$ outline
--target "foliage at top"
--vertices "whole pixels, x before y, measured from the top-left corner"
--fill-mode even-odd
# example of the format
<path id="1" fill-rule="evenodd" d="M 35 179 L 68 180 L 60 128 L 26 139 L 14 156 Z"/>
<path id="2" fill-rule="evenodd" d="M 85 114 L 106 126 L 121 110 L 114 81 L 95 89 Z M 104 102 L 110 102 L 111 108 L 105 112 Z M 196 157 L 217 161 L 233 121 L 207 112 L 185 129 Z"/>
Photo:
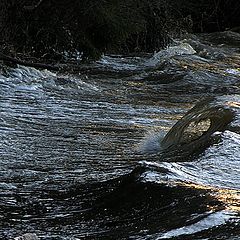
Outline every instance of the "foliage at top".
<path id="1" fill-rule="evenodd" d="M 2 44 L 6 43 L 12 45 L 16 51 L 27 52 L 37 56 L 55 56 L 64 51 L 73 52 L 77 50 L 83 53 L 84 59 L 97 59 L 103 52 L 117 52 L 126 53 L 143 51 L 148 52 L 156 51 L 168 45 L 171 36 L 177 35 L 187 31 L 207 31 L 222 30 L 227 27 L 226 22 L 230 24 L 236 20 L 240 4 L 232 0 L 225 1 L 221 0 L 210 1 L 204 0 L 195 1 L 189 0 L 90 0 L 0 0 L 0 29 L 1 33 L 0 40 Z M 233 11 L 230 18 L 226 13 L 227 9 L 231 9 Z"/>

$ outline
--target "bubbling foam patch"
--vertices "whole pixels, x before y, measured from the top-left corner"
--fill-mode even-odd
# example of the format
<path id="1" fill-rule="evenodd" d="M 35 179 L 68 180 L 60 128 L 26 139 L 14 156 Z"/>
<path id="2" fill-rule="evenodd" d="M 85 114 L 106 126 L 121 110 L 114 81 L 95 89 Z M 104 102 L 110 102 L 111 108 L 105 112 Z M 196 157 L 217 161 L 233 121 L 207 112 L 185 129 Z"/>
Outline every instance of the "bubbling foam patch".
<path id="1" fill-rule="evenodd" d="M 160 150 L 161 152 L 161 142 L 164 137 L 165 133 L 163 131 L 151 130 L 146 135 L 138 145 L 136 148 L 137 151 L 141 153 L 150 153 L 150 154 L 159 152 Z"/>

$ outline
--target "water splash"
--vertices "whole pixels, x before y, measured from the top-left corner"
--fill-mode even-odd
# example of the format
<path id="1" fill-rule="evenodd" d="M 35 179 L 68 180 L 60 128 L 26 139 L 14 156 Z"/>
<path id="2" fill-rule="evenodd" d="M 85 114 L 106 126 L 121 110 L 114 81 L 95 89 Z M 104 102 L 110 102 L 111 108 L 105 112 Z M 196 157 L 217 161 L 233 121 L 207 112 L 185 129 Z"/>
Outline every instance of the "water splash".
<path id="1" fill-rule="evenodd" d="M 239 237 L 239 219 L 235 214 L 239 214 L 239 128 L 240 124 L 239 101 L 239 84 L 239 76 L 227 71 L 227 69 L 238 69 L 239 59 L 235 48 L 224 48 L 217 57 L 217 47 L 207 48 L 205 42 L 197 49 L 200 37 L 193 43 L 185 41 L 158 53 L 152 58 L 147 54 L 141 57 L 105 56 L 98 63 L 81 66 L 81 74 L 53 73 L 19 66 L 19 69 L 8 69 L 8 74 L 0 75 L 0 151 L 1 155 L 0 168 L 0 218 L 1 222 L 0 237 L 7 240 L 24 234 L 23 230 L 36 233 L 40 239 L 106 239 L 110 238 L 127 239 L 141 239 L 160 237 L 167 233 L 181 239 L 186 231 L 188 239 Z M 174 141 L 174 133 L 166 142 L 167 148 L 162 149 L 160 144 L 165 134 L 198 100 L 210 96 L 219 96 L 206 103 L 206 108 L 201 106 L 185 118 L 177 125 L 181 131 Z M 214 216 L 219 217 L 219 222 L 211 223 Z M 209 144 L 198 150 L 200 142 Z M 138 152 L 133 148 L 141 142 Z M 186 44 L 181 47 L 184 42 L 192 46 L 196 53 Z M 201 46 L 207 50 L 201 55 Z M 223 123 L 217 120 L 223 117 Z M 226 220 L 230 214 L 232 219 Z M 192 155 L 196 150 L 198 155 Z M 233 215 L 228 211 L 235 211 Z M 218 97 L 224 94 L 230 95 Z"/>
<path id="2" fill-rule="evenodd" d="M 161 142 L 161 146 L 165 149 L 182 147 L 180 148 L 199 148 L 203 145 L 208 142 L 212 135 L 214 133 L 218 131 L 224 131 L 237 115 L 236 113 L 237 109 L 229 104 L 229 101 L 234 98 L 238 98 L 237 102 L 240 102 L 238 96 L 232 97 L 233 96 L 226 97 L 212 98 L 200 102 L 183 117 L 180 121 L 176 123 Z"/>
<path id="3" fill-rule="evenodd" d="M 168 60 L 172 57 L 174 56 L 189 55 L 195 54 L 196 52 L 189 43 L 180 42 L 179 45 L 175 46 L 171 46 L 165 50 L 162 50 L 154 54 L 154 56 L 148 60 L 147 61 L 145 64 L 146 64 L 146 66 L 156 67 L 156 66 L 161 64 L 164 60 Z"/>

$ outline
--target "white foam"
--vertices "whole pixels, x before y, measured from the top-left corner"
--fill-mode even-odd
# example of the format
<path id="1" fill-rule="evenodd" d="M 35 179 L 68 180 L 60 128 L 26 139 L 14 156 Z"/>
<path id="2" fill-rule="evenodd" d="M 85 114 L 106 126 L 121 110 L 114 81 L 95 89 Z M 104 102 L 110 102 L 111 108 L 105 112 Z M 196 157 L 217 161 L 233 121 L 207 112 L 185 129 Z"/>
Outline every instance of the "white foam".
<path id="1" fill-rule="evenodd" d="M 232 218 L 233 215 L 234 214 L 226 211 L 221 211 L 219 212 L 215 212 L 211 213 L 205 218 L 193 224 L 176 229 L 170 231 L 165 233 L 160 236 L 159 236 L 155 239 L 169 239 L 175 237 L 177 237 L 183 235 L 191 235 L 208 229 L 219 226 L 224 224 Z"/>
<path id="2" fill-rule="evenodd" d="M 160 143 L 163 138 L 165 134 L 166 133 L 159 131 L 151 131 L 147 133 L 147 134 L 142 140 L 139 144 L 137 148 L 137 152 L 138 151 L 142 153 L 156 153 L 160 151 L 161 150 L 161 146 Z"/>
<path id="3" fill-rule="evenodd" d="M 159 64 L 165 60 L 170 58 L 174 56 L 183 55 L 191 55 L 196 53 L 196 52 L 189 43 L 180 43 L 180 44 L 176 46 L 172 46 L 168 48 L 155 53 L 153 57 L 146 61 L 146 65 L 149 66 L 155 66 Z"/>
<path id="4" fill-rule="evenodd" d="M 227 73 L 235 75 L 240 76 L 240 70 L 236 69 L 226 69 L 226 71 Z"/>

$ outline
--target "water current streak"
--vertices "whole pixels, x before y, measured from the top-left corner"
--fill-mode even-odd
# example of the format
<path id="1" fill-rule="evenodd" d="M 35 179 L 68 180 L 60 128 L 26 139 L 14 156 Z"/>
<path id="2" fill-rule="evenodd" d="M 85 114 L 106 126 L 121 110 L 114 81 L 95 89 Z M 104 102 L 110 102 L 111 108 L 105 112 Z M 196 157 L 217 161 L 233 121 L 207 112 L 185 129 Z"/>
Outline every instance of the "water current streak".
<path id="1" fill-rule="evenodd" d="M 11 239 L 26 233 L 35 233 L 39 239 L 189 239 L 236 239 L 240 236 L 239 203 L 240 116 L 239 111 L 239 49 L 235 46 L 219 46 L 215 43 L 210 43 L 211 35 L 194 37 L 175 42 L 173 46 L 152 56 L 145 55 L 141 57 L 105 56 L 99 61 L 82 68 L 82 73 L 56 73 L 19 66 L 13 70 L 1 64 L 0 87 L 0 216 L 0 239 Z M 203 119 L 196 114 L 187 120 L 189 124 L 181 125 L 180 137 L 176 137 L 176 131 L 170 131 L 164 146 L 161 141 L 173 125 L 198 101 L 205 98 L 216 99 L 215 106 L 206 106 Z M 218 121 L 212 120 L 216 116 L 225 116 L 226 111 L 232 114 L 223 127 Z M 199 139 L 204 140 L 207 135 L 208 144 L 198 150 Z M 209 109 L 214 109 L 216 114 L 208 118 Z M 217 123 L 218 128 L 211 128 L 211 122 Z"/>

